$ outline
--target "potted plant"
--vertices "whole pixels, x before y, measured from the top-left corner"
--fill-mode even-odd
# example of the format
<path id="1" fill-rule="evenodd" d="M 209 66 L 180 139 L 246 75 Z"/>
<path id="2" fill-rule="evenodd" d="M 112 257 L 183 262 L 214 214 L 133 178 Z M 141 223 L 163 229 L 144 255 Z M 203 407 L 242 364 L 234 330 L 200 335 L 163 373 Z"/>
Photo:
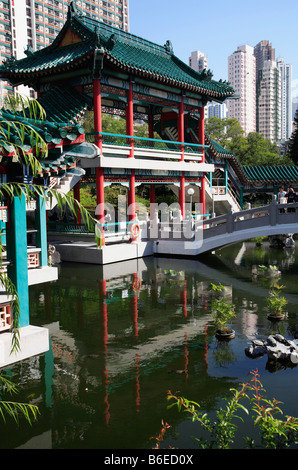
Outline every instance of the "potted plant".
<path id="1" fill-rule="evenodd" d="M 235 307 L 228 299 L 223 296 L 224 287 L 220 284 L 221 285 L 216 285 L 211 282 L 211 289 L 216 293 L 211 300 L 211 310 L 214 321 L 216 328 L 216 337 L 220 339 L 231 339 L 235 337 L 235 331 L 228 326 L 229 321 L 235 316 Z"/>
<path id="2" fill-rule="evenodd" d="M 284 308 L 287 304 L 288 303 L 285 297 L 281 296 L 281 289 L 285 286 L 280 286 L 276 284 L 270 289 L 269 293 L 269 297 L 266 300 L 267 305 L 269 310 L 268 318 L 273 321 L 284 320 L 285 316 Z"/>

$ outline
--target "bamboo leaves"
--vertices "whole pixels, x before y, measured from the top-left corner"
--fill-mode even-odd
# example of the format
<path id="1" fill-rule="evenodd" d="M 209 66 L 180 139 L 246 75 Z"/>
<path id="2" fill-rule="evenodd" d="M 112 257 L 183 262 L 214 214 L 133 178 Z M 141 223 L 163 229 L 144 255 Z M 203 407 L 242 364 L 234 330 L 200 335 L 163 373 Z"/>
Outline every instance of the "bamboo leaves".
<path id="1" fill-rule="evenodd" d="M 0 400 L 0 415 L 4 422 L 6 422 L 6 415 L 10 416 L 17 423 L 19 423 L 20 414 L 24 416 L 27 421 L 31 426 L 33 420 L 37 420 L 37 416 L 39 412 L 38 407 L 34 405 L 27 404 L 4 400 Z M 6 392 L 10 394 L 17 394 L 17 388 L 6 376 L 2 375 L 0 377 L 1 388 L 2 394 Z"/>

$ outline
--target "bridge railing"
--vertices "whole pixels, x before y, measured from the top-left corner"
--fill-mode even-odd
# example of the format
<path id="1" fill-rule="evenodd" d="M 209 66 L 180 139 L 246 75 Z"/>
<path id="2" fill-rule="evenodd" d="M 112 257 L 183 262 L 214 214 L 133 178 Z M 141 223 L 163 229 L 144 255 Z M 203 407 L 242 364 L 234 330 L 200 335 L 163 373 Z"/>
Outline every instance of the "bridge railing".
<path id="1" fill-rule="evenodd" d="M 87 142 L 95 143 L 96 137 L 100 139 L 103 149 L 103 155 L 108 156 L 127 157 L 132 149 L 133 148 L 135 158 L 153 158 L 165 160 L 180 160 L 182 155 L 185 161 L 196 162 L 201 162 L 204 149 L 210 147 L 207 145 L 172 141 L 145 137 L 131 136 L 120 134 L 115 134 L 104 132 L 98 133 L 86 133 L 85 136 Z"/>
<path id="2" fill-rule="evenodd" d="M 197 222 L 195 225 L 195 230 L 200 230 L 204 225 L 204 239 L 231 233 L 238 231 L 266 226 L 274 226 L 278 224 L 285 224 L 298 223 L 298 203 L 292 204 L 277 204 L 274 199 L 269 205 L 245 210 L 238 212 L 229 211 L 227 214 L 204 221 Z"/>
<path id="3" fill-rule="evenodd" d="M 298 203 L 290 204 L 277 204 L 274 199 L 269 205 L 241 211 L 237 212 L 230 211 L 223 215 L 209 219 L 195 221 L 191 220 L 187 220 L 179 222 L 162 222 L 156 223 L 148 222 L 147 235 L 144 237 L 150 239 L 187 240 L 198 240 L 200 239 L 207 240 L 211 238 L 229 234 L 244 230 L 255 229 L 266 226 L 274 226 L 280 224 L 290 224 L 294 223 L 298 225 Z"/>

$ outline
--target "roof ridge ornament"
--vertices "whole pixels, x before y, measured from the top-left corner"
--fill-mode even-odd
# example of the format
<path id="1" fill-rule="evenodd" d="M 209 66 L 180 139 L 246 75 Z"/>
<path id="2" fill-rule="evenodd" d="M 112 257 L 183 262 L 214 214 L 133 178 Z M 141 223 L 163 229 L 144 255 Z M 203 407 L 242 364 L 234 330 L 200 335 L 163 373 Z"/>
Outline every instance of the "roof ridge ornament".
<path id="1" fill-rule="evenodd" d="M 82 16 L 82 14 L 78 8 L 77 3 L 76 5 L 76 0 L 71 0 L 70 4 L 69 5 L 67 16 L 68 21 L 69 20 L 75 16 Z"/>
<path id="2" fill-rule="evenodd" d="M 29 57 L 30 55 L 31 57 L 34 53 L 34 50 L 33 49 L 30 45 L 28 42 L 27 47 L 24 51 L 24 54 Z"/>
<path id="3" fill-rule="evenodd" d="M 164 46 L 165 49 L 167 53 L 172 54 L 174 53 L 173 48 L 172 42 L 169 40 L 167 40 Z"/>
<path id="4" fill-rule="evenodd" d="M 202 79 L 207 81 L 211 81 L 213 77 L 213 72 L 209 69 L 204 68 L 200 75 Z"/>

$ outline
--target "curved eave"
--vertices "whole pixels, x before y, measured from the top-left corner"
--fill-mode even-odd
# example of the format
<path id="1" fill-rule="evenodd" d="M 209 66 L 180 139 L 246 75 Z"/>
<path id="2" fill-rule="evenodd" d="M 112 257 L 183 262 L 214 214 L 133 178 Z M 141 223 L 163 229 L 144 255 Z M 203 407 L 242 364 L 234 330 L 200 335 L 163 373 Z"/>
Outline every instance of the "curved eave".
<path id="1" fill-rule="evenodd" d="M 87 53 L 83 56 L 72 61 L 67 62 L 67 63 L 55 66 L 50 66 L 42 68 L 37 68 L 39 67 L 34 68 L 29 71 L 20 70 L 6 71 L 0 71 L 0 78 L 10 80 L 10 81 L 20 83 L 20 79 L 26 80 L 31 79 L 29 78 L 48 76 L 50 72 L 52 74 L 56 74 L 69 71 L 71 69 L 77 68 L 77 66 L 82 64 L 87 61 L 90 56 L 95 52 L 92 50 Z"/>
<path id="2" fill-rule="evenodd" d="M 206 134 L 205 133 L 205 138 L 213 155 L 216 157 L 219 157 L 225 159 L 229 159 L 231 163 L 231 166 L 233 166 L 236 173 L 241 183 L 247 183 L 248 179 L 242 166 L 239 162 L 236 156 L 236 155 L 231 152 L 226 151 L 224 147 L 222 152 L 216 149 L 212 142 Z"/>
<path id="3" fill-rule="evenodd" d="M 116 58 L 110 54 L 106 53 L 105 57 L 115 66 L 132 74 L 137 75 L 164 83 L 173 86 L 180 88 L 186 89 L 193 92 L 210 96 L 214 98 L 222 98 L 224 99 L 230 96 L 234 95 L 234 90 L 230 92 L 223 92 L 221 93 L 214 90 L 209 90 L 201 86 L 196 86 L 192 84 L 182 81 L 177 80 L 170 77 L 138 68 L 124 63 Z"/>
<path id="4" fill-rule="evenodd" d="M 295 171 L 296 167 L 287 166 L 267 167 L 249 167 L 249 166 L 244 169 L 248 181 L 253 184 L 254 183 L 264 184 L 269 183 L 274 183 L 278 184 L 285 183 L 289 183 L 297 181 L 298 177 L 298 173 Z"/>

